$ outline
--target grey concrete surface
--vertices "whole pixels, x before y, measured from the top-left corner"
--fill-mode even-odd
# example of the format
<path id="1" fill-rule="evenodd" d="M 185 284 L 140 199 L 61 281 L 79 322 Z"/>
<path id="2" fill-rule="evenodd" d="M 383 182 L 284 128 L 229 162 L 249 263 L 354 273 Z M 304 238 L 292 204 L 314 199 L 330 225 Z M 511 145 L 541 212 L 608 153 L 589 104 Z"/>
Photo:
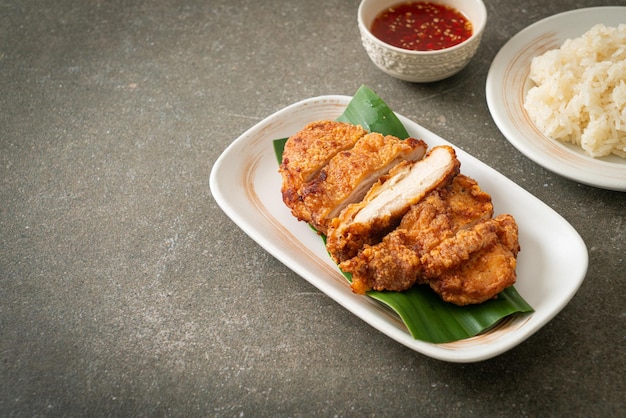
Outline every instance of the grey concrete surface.
<path id="1" fill-rule="evenodd" d="M 151 1 L 0 1 L 0 416 L 84 416 L 622 416 L 626 413 L 625 308 L 626 194 L 581 185 L 547 171 L 518 152 L 501 134 L 488 112 L 484 84 L 491 61 L 505 42 L 527 25 L 558 12 L 588 6 L 626 4 L 614 1 L 570 0 L 512 2 L 487 0 L 489 20 L 480 52 L 463 72 L 442 82 L 420 85 L 395 80 L 375 69 L 361 46 L 355 20 L 358 1 L 157 0 Z M 362 83 L 372 87 L 396 110 L 486 162 L 556 210 L 575 227 L 589 247 L 589 271 L 578 293 L 558 316 L 521 345 L 493 359 L 472 364 L 454 364 L 428 358 L 398 344 L 361 321 L 274 259 L 232 223 L 213 200 L 207 181 L 214 161 L 235 138 L 265 117 L 296 101 L 323 94 L 353 94 Z"/>

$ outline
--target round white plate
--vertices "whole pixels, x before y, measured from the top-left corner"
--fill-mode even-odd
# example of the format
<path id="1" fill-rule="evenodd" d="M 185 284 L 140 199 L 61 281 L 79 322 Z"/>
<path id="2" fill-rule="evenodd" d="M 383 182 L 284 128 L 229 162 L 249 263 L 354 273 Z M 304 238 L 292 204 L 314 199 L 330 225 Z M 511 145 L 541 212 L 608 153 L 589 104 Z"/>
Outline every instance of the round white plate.
<path id="1" fill-rule="evenodd" d="M 531 25 L 521 31 L 508 41 L 497 54 L 489 70 L 486 85 L 486 96 L 489 109 L 496 124 L 508 141 L 526 156 L 545 168 L 565 177 L 584 184 L 611 190 L 626 191 L 626 159 L 615 156 L 595 158 L 586 155 L 580 147 L 551 139 L 542 134 L 531 121 L 523 106 L 525 95 L 534 84 L 529 79 L 531 59 L 551 49 L 559 48 L 565 40 L 581 36 L 593 26 L 600 23 L 610 26 L 626 23 L 626 7 L 597 7 L 569 11 L 546 18 Z"/>

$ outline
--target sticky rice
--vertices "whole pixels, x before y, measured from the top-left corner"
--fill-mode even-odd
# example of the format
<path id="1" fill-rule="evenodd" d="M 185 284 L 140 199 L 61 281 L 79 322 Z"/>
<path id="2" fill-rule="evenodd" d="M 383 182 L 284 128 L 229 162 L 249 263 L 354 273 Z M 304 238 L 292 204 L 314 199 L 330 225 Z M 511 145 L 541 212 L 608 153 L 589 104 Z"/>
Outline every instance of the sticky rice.
<path id="1" fill-rule="evenodd" d="M 549 51 L 533 59 L 531 64 L 530 77 L 535 84 L 526 95 L 524 106 L 530 118 L 544 135 L 554 139 L 579 145 L 591 157 L 601 157 L 613 154 L 626 159 L 626 24 L 621 24 L 617 27 L 609 27 L 599 23 L 579 38 L 566 40 L 560 48 Z"/>

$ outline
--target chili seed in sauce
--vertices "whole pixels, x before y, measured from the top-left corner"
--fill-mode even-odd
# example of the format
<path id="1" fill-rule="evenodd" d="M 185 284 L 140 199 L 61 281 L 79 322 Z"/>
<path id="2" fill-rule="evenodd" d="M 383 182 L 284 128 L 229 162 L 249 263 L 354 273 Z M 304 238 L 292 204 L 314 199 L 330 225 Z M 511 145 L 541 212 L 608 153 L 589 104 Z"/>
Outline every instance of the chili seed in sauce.
<path id="1" fill-rule="evenodd" d="M 429 2 L 407 2 L 395 5 L 378 14 L 374 20 L 371 29 L 372 34 L 384 42 L 403 49 L 423 51 L 438 50 L 451 47 L 464 41 L 472 35 L 473 28 L 471 23 L 461 12 L 454 8 Z"/>

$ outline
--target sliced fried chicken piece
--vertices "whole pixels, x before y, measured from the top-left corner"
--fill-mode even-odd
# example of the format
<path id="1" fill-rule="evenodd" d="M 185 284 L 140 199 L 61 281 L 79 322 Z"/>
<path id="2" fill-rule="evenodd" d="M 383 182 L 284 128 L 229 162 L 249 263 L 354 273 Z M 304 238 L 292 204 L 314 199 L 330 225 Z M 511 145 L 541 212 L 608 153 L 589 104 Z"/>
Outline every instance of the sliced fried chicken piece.
<path id="1" fill-rule="evenodd" d="M 479 304 L 495 297 L 502 291 L 516 282 L 516 254 L 505 244 L 500 241 L 496 242 L 476 252 L 472 253 L 468 259 L 454 268 L 446 270 L 437 276 L 428 277 L 427 281 L 431 288 L 441 296 L 443 300 L 462 306 L 470 304 Z M 508 230 L 507 234 L 513 232 Z M 518 244 L 514 247 L 519 248 Z"/>
<path id="2" fill-rule="evenodd" d="M 304 185 L 300 192 L 304 205 L 311 216 L 311 223 L 320 232 L 326 235 L 328 225 L 347 205 L 361 201 L 369 189 L 383 175 L 387 174 L 389 170 L 403 160 L 420 160 L 426 152 L 427 146 L 423 141 L 412 138 L 401 140 L 393 136 L 386 136 L 376 133 L 370 133 L 359 139 L 353 148 L 337 153 L 311 182 Z"/>
<path id="3" fill-rule="evenodd" d="M 342 270 L 352 274 L 351 288 L 355 293 L 364 294 L 369 290 L 403 291 L 413 287 L 421 273 L 421 263 L 418 249 L 406 244 L 411 241 L 406 235 L 411 232 L 403 229 L 397 229 L 384 237 L 382 242 L 373 246 L 367 245 L 354 257 L 343 262 L 339 265 Z"/>
<path id="4" fill-rule="evenodd" d="M 497 231 L 499 227 L 498 223 L 493 220 L 486 220 L 468 229 L 461 230 L 451 237 L 444 239 L 441 243 L 421 257 L 424 272 L 422 273 L 427 277 L 438 277 L 446 271 L 457 266 L 463 262 L 469 259 L 471 254 L 491 245 L 498 241 Z"/>
<path id="5" fill-rule="evenodd" d="M 481 221 L 491 219 L 493 215 L 493 206 L 490 195 L 482 190 L 475 180 L 459 173 L 448 187 L 438 189 L 432 192 L 415 205 L 411 209 L 402 219 L 399 228 L 411 231 L 411 236 L 418 243 L 422 255 L 432 250 L 443 241 L 455 235 L 460 230 L 469 228 Z"/>
<path id="6" fill-rule="evenodd" d="M 432 149 L 423 159 L 416 162 L 401 162 L 371 188 L 361 202 L 349 205 L 338 217 L 333 219 L 329 228 L 327 238 L 327 249 L 334 260 L 339 263 L 354 257 L 363 246 L 379 242 L 390 229 L 395 228 L 411 206 L 419 201 L 432 190 L 448 185 L 459 172 L 460 164 L 452 147 L 440 146 Z"/>
<path id="7" fill-rule="evenodd" d="M 465 175 L 461 174 L 454 179 L 452 184 L 441 196 L 447 209 L 446 211 L 451 230 L 455 231 L 472 226 L 480 221 L 489 219 L 493 217 L 493 206 L 491 196 L 480 188 L 477 181 Z M 410 217 L 405 222 L 411 222 Z"/>
<path id="8" fill-rule="evenodd" d="M 490 196 L 481 190 L 475 180 L 459 173 L 450 185 L 432 191 L 406 213 L 397 229 L 385 236 L 379 244 L 366 246 L 354 257 L 341 263 L 339 268 L 352 274 L 352 289 L 357 293 L 363 293 L 369 289 L 402 291 L 410 288 L 417 282 L 424 282 L 421 257 L 438 246 L 441 242 L 454 236 L 459 229 L 471 227 L 481 221 L 490 219 L 493 213 L 493 207 Z"/>
<path id="9" fill-rule="evenodd" d="M 284 203 L 291 209 L 294 216 L 299 219 L 307 222 L 311 220 L 311 216 L 303 203 L 299 192 L 303 185 L 311 181 L 328 162 L 334 156 L 341 151 L 352 148 L 357 141 L 367 133 L 361 126 L 335 121 L 317 121 L 309 124 L 303 129 L 290 137 L 285 144 L 282 162 L 279 168 L 282 179 L 282 186 L 281 191 Z"/>
<path id="10" fill-rule="evenodd" d="M 517 226 L 512 216 L 507 214 L 503 214 L 491 219 L 485 220 L 469 228 L 459 230 L 454 236 L 443 240 L 439 245 L 424 254 L 421 258 L 424 276 L 428 278 L 441 276 L 445 271 L 455 268 L 470 258 L 472 254 L 498 243 L 515 257 L 519 251 Z"/>

